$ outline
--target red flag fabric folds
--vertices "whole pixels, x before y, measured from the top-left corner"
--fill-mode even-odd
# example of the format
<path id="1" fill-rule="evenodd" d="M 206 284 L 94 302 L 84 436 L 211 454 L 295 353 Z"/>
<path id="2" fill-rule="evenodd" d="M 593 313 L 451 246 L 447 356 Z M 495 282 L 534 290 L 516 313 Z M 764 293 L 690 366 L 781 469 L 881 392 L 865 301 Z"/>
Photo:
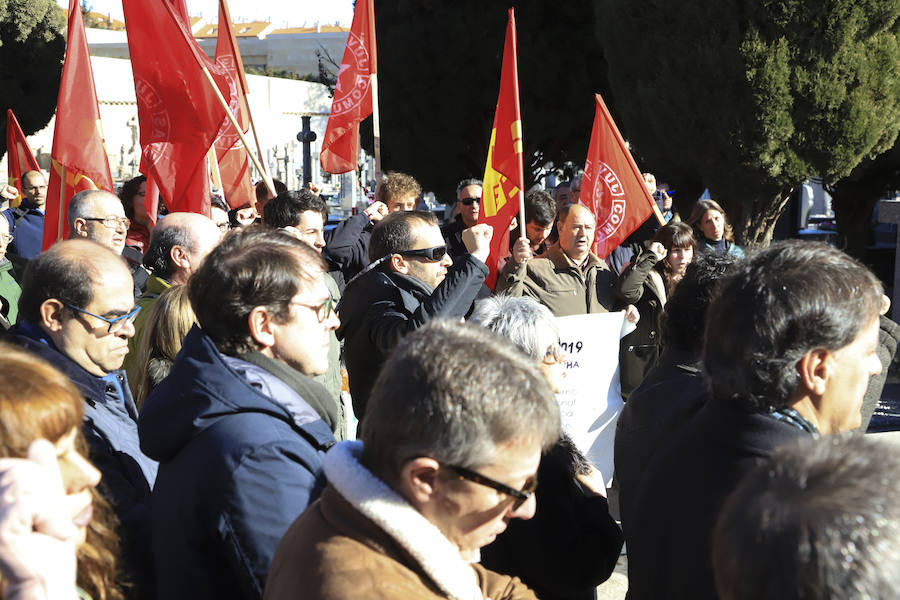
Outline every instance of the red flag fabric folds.
<path id="1" fill-rule="evenodd" d="M 493 290 L 496 283 L 499 260 L 509 255 L 509 227 L 520 208 L 519 196 L 524 188 L 523 139 L 518 87 L 515 22 L 513 9 L 509 9 L 509 17 L 505 40 L 499 92 L 483 182 L 483 194 L 479 223 L 487 223 L 493 227 L 494 232 L 491 242 L 491 249 L 487 264 L 491 271 L 485 284 Z"/>
<path id="2" fill-rule="evenodd" d="M 604 259 L 634 231 L 653 214 L 663 223 L 662 217 L 655 202 L 648 192 L 638 168 L 607 108 L 601 97 L 597 93 L 595 117 L 582 182 L 580 202 L 592 211 L 597 223 L 594 246 L 594 253 Z"/>
<path id="3" fill-rule="evenodd" d="M 44 224 L 43 249 L 45 250 L 68 235 L 66 216 L 68 201 L 79 191 L 98 188 L 114 192 L 105 146 L 87 42 L 80 8 L 77 0 L 70 0 L 68 18 L 67 47 L 58 96 Z"/>
<path id="4" fill-rule="evenodd" d="M 377 73 L 377 57 L 373 0 L 357 0 L 353 19 L 341 65 L 332 105 L 320 152 L 320 164 L 326 172 L 338 174 L 357 170 L 359 143 L 359 123 L 373 113 L 373 107 L 370 75 Z"/>
<path id="5" fill-rule="evenodd" d="M 251 184 L 248 151 L 243 145 L 237 133 L 227 120 L 220 129 L 215 144 L 215 153 L 220 175 L 222 191 L 227 202 L 233 209 L 255 201 L 254 189 Z M 226 0 L 219 0 L 219 13 L 215 62 L 225 69 L 237 83 L 237 92 L 232 99 L 230 107 L 240 125 L 242 132 L 247 132 L 250 125 L 246 95 L 248 88 L 239 48 L 232 30 L 230 15 Z"/>
<path id="6" fill-rule="evenodd" d="M 181 18 L 176 17 L 171 0 L 123 0 L 123 6 L 138 107 L 142 156 L 140 170 L 153 178 L 170 212 L 193 212 L 209 215 L 208 171 L 205 163 L 206 153 L 216 139 L 225 119 L 225 113 L 201 69 L 207 67 L 228 104 L 237 93 L 235 80 L 222 68 L 203 54 L 192 37 L 188 24 Z"/>
<path id="7" fill-rule="evenodd" d="M 7 109 L 6 134 L 7 159 L 8 167 L 8 184 L 18 189 L 18 198 L 12 202 L 12 206 L 16 206 L 21 202 L 22 194 L 22 184 L 21 179 L 23 174 L 31 170 L 40 170 L 39 166 L 20 126 L 12 110 Z"/>

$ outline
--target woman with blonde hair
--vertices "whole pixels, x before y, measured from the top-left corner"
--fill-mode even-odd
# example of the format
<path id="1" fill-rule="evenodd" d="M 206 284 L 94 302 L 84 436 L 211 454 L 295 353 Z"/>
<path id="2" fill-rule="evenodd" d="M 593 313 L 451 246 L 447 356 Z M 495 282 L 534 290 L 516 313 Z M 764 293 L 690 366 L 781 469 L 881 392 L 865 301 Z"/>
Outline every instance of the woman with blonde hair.
<path id="1" fill-rule="evenodd" d="M 744 258 L 744 251 L 734 243 L 732 227 L 723 208 L 713 199 L 702 199 L 697 201 L 686 224 L 693 226 L 701 251 L 707 252 L 715 252 L 732 255 L 738 258 Z"/>
<path id="2" fill-rule="evenodd" d="M 136 407 L 140 410 L 149 393 L 167 376 L 188 332 L 196 321 L 196 317 L 191 306 L 187 291 L 187 286 L 179 285 L 166 289 L 155 302 L 148 317 L 138 350 L 137 365 L 137 376 L 134 386 Z"/>
<path id="3" fill-rule="evenodd" d="M 76 578 L 80 598 L 88 597 L 94 600 L 122 600 L 124 596 L 116 583 L 118 543 L 112 509 L 97 491 L 101 473 L 86 459 L 86 444 L 80 429 L 84 413 L 82 396 L 68 378 L 42 359 L 7 345 L 0 345 L 0 458 L 24 458 L 29 455 L 29 449 L 36 440 L 45 439 L 55 447 L 66 507 L 76 531 L 74 538 L 77 562 Z M 40 561 L 50 557 L 36 557 Z"/>

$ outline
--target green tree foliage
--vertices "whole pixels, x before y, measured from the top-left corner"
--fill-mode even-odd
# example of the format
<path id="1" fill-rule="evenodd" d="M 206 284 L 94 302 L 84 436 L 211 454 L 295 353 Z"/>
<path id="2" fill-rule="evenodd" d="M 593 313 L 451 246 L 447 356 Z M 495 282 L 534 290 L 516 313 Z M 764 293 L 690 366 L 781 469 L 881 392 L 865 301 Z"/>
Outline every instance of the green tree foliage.
<path id="1" fill-rule="evenodd" d="M 12 108 L 25 134 L 29 135 L 45 127 L 54 114 L 65 48 L 65 21 L 62 9 L 52 0 L 0 0 L 0 132 L 5 132 L 6 108 Z M 0 133 L 0 157 L 6 152 L 5 134 Z"/>
<path id="2" fill-rule="evenodd" d="M 561 165 L 567 158 L 583 165 L 593 116 L 593 92 L 602 91 L 605 67 L 602 53 L 596 38 L 592 4 L 587 0 L 551 2 L 544 0 L 460 0 L 455 3 L 435 0 L 400 0 L 375 3 L 378 44 L 380 112 L 384 169 L 408 172 L 445 202 L 455 200 L 455 187 L 460 178 L 483 175 L 497 98 L 508 7 L 515 6 L 518 37 L 518 66 L 526 160 L 534 159 L 534 152 Z M 371 152 L 371 126 L 363 125 L 362 143 Z"/>
<path id="3" fill-rule="evenodd" d="M 609 67 L 609 79 L 617 95 L 626 134 L 653 166 L 676 182 L 682 178 L 702 181 L 726 207 L 744 241 L 767 243 L 776 220 L 792 190 L 809 175 L 817 174 L 832 183 L 847 175 L 862 160 L 892 147 L 900 126 L 900 44 L 898 40 L 900 5 L 896 0 L 759 0 L 753 3 L 736 0 L 595 0 Z"/>

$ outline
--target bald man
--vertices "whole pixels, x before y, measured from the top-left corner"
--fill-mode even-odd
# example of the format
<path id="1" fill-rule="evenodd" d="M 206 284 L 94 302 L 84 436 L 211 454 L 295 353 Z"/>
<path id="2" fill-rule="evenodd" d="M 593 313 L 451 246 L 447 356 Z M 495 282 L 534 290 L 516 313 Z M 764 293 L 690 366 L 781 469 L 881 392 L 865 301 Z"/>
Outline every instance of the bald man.
<path id="1" fill-rule="evenodd" d="M 47 361 L 69 377 L 85 398 L 83 432 L 88 442 L 92 462 L 102 473 L 102 490 L 112 504 L 121 525 L 120 531 L 127 564 L 131 566 L 130 580 L 143 582 L 142 562 L 136 558 L 149 555 L 149 500 L 158 464 L 141 453 L 136 422 L 137 413 L 125 375 L 120 369 L 128 349 L 127 341 L 134 335 L 133 321 L 139 310 L 134 304 L 132 279 L 120 256 L 92 240 L 64 240 L 32 260 L 23 276 L 19 324 L 11 330 L 11 341 Z"/>
<path id="2" fill-rule="evenodd" d="M 33 170 L 25 172 L 22 176 L 22 202 L 18 207 L 6 209 L 3 213 L 10 225 L 11 232 L 16 236 L 8 248 L 8 253 L 29 261 L 40 253 L 43 238 L 44 214 L 46 201 L 47 185 L 46 179 L 42 171 Z"/>
<path id="3" fill-rule="evenodd" d="M 125 246 L 125 241 L 130 224 L 130 220 L 125 216 L 124 208 L 121 201 L 115 194 L 102 190 L 88 190 L 77 193 L 70 201 L 67 212 L 70 239 L 83 238 L 95 241 L 109 248 L 117 254 L 121 255 Z"/>
<path id="4" fill-rule="evenodd" d="M 549 248 L 541 258 L 531 258 L 527 248 L 514 255 L 513 260 L 508 261 L 499 277 L 495 292 L 504 292 L 510 295 L 532 297 L 549 308 L 555 316 L 562 316 L 608 312 L 613 309 L 615 277 L 604 262 L 591 251 L 596 225 L 592 212 L 581 205 L 567 205 L 560 210 L 557 222 L 559 234 L 559 242 Z"/>
<path id="5" fill-rule="evenodd" d="M 152 273 L 147 281 L 146 292 L 137 300 L 142 312 L 135 321 L 136 334 L 129 341 L 129 354 L 125 360 L 124 367 L 132 383 L 136 383 L 137 369 L 137 354 L 146 321 L 156 300 L 163 291 L 171 286 L 184 284 L 208 254 L 219 242 L 223 233 L 212 219 L 199 214 L 193 213 L 170 213 L 158 223 L 154 229 L 143 260 L 143 266 Z"/>

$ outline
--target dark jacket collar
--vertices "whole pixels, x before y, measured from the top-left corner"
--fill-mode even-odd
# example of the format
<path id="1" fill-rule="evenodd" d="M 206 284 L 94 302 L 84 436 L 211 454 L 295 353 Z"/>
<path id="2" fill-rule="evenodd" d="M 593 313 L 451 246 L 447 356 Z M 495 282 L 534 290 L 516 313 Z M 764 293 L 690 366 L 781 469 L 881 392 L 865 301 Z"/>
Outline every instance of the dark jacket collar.
<path id="1" fill-rule="evenodd" d="M 268 357 L 258 351 L 242 355 L 239 358 L 266 371 L 287 385 L 303 399 L 329 426 L 334 431 L 337 427 L 340 418 L 336 403 L 324 386 L 285 364 Z"/>
<path id="2" fill-rule="evenodd" d="M 139 427 L 144 452 L 152 458 L 162 461 L 174 456 L 186 443 L 225 416 L 243 413 L 262 413 L 284 422 L 323 450 L 334 443 L 333 433 L 322 419 L 303 425 L 298 425 L 291 411 L 281 403 L 265 394 L 250 383 L 230 365 L 209 337 L 196 324 L 189 332 L 168 376 L 151 392 L 141 411 Z"/>
<path id="3" fill-rule="evenodd" d="M 24 320 L 11 330 L 10 334 L 14 343 L 47 361 L 62 372 L 72 381 L 87 400 L 94 402 L 101 402 L 105 400 L 106 383 L 103 379 L 88 372 L 57 349 L 50 337 L 38 326 Z"/>

